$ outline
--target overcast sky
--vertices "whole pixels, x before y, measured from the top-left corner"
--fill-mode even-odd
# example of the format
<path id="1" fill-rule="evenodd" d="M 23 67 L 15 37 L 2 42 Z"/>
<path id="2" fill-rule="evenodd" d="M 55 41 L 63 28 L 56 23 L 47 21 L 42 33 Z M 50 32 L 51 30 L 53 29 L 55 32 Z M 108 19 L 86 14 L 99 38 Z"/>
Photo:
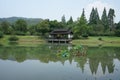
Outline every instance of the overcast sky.
<path id="1" fill-rule="evenodd" d="M 75 21 L 76 19 L 77 21 L 78 16 L 79 18 L 82 12 L 82 9 L 85 8 L 85 14 L 88 21 L 89 17 L 92 7 L 97 7 L 100 14 L 99 14 L 101 18 L 102 11 L 103 13 L 103 9 L 105 6 L 108 12 L 109 8 L 113 8 L 115 11 L 115 16 L 116 14 L 115 21 L 116 22 L 120 21 L 120 0 L 0 0 L 0 18 L 6 17 L 10 17 L 15 16 L 19 17 L 36 18 L 41 18 L 45 19 L 47 18 L 51 20 L 55 20 L 56 19 L 60 21 L 62 16 L 65 15 L 66 19 L 68 20 L 71 15 Z"/>

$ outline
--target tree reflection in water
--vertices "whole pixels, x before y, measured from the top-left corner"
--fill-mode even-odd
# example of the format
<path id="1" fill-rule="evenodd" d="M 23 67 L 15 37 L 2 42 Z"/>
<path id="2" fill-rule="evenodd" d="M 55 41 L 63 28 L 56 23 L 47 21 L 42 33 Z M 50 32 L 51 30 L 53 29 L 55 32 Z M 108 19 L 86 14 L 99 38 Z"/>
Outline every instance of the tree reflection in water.
<path id="1" fill-rule="evenodd" d="M 72 49 L 72 45 L 60 45 L 62 46 L 54 45 L 41 45 L 38 47 L 14 47 L 16 46 L 7 47 L 1 46 L 0 49 L 0 59 L 4 60 L 8 60 L 20 62 L 24 62 L 26 60 L 40 60 L 40 62 L 45 63 L 54 62 L 58 62 L 58 61 L 62 63 L 64 66 L 65 61 L 68 60 L 69 60 L 69 61 L 71 65 L 73 61 L 78 63 L 77 64 L 76 66 L 80 68 L 84 74 L 84 70 L 86 69 L 85 65 L 88 65 L 90 70 L 91 70 L 91 74 L 97 74 L 99 67 L 99 65 L 102 69 L 102 73 L 104 74 L 108 71 L 109 73 L 113 73 L 115 69 L 115 65 L 117 64 L 114 63 L 114 59 L 118 59 L 120 62 L 120 48 L 111 47 L 101 48 L 95 47 L 91 47 L 87 49 L 87 55 L 83 56 L 75 56 L 71 55 L 68 57 L 60 57 L 56 55 L 59 49 L 60 50 L 66 49 L 70 51 Z"/>

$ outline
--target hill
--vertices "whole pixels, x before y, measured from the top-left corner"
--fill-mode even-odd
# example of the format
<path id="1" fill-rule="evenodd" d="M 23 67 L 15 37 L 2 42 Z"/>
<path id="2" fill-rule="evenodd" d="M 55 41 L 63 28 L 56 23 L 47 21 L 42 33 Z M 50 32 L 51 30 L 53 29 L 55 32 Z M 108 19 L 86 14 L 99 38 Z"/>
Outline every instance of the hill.
<path id="1" fill-rule="evenodd" d="M 0 18 L 0 23 L 3 21 L 7 21 L 11 24 L 15 23 L 18 19 L 24 19 L 27 23 L 29 25 L 34 25 L 38 23 L 44 19 L 38 18 L 31 18 L 19 17 L 9 17 L 7 18 Z"/>

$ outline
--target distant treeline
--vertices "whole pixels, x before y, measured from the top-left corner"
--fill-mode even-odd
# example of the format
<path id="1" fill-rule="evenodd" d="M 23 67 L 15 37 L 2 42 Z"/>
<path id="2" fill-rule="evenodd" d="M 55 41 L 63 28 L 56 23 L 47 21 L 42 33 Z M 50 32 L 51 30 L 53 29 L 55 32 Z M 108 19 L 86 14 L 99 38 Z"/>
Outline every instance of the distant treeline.
<path id="1" fill-rule="evenodd" d="M 46 20 L 41 19 L 35 24 L 33 24 L 30 25 L 26 19 L 21 18 L 16 20 L 15 22 L 11 23 L 4 19 L 0 24 L 0 34 L 13 35 L 39 35 L 45 37 L 47 37 L 52 30 L 56 29 L 60 29 L 62 28 L 67 29 L 71 29 L 73 32 L 74 38 L 80 38 L 84 36 L 120 36 L 120 22 L 116 23 L 114 23 L 115 12 L 114 9 L 109 9 L 109 11 L 107 15 L 106 8 L 104 8 L 101 18 L 99 15 L 97 8 L 93 8 L 90 14 L 89 20 L 87 20 L 85 16 L 85 12 L 83 8 L 83 11 L 80 17 L 75 21 L 74 22 L 71 15 L 70 19 L 67 21 L 66 22 L 65 15 L 62 16 L 61 21 L 45 19 Z M 36 21 L 38 21 L 37 19 Z M 32 23 L 32 21 L 30 22 Z"/>
<path id="2" fill-rule="evenodd" d="M 0 23 L 3 23 L 1 22 L 6 21 L 10 23 L 10 24 L 14 24 L 18 19 L 22 19 L 26 21 L 29 27 L 29 25 L 35 25 L 39 23 L 39 22 L 43 20 L 44 19 L 38 18 L 31 18 L 19 17 L 9 17 L 7 18 L 0 18 Z"/>

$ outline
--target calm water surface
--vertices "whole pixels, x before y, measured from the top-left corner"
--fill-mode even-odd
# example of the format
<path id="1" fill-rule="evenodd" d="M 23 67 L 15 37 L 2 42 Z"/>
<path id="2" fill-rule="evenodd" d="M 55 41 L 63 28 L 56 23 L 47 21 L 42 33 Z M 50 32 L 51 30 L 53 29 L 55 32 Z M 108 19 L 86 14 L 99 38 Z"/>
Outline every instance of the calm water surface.
<path id="1" fill-rule="evenodd" d="M 41 45 L 37 47 L 17 47 L 13 46 L 9 47 L 3 47 L 5 46 L 0 47 L 0 80 L 120 80 L 120 48 L 118 47 L 109 47 L 103 48 L 95 47 L 87 48 L 86 50 L 86 54 L 84 55 L 71 55 L 68 57 L 59 56 L 57 55 L 59 50 L 63 50 L 64 49 L 68 50 L 72 49 L 72 46 L 70 45 L 58 46 L 60 45 Z"/>

